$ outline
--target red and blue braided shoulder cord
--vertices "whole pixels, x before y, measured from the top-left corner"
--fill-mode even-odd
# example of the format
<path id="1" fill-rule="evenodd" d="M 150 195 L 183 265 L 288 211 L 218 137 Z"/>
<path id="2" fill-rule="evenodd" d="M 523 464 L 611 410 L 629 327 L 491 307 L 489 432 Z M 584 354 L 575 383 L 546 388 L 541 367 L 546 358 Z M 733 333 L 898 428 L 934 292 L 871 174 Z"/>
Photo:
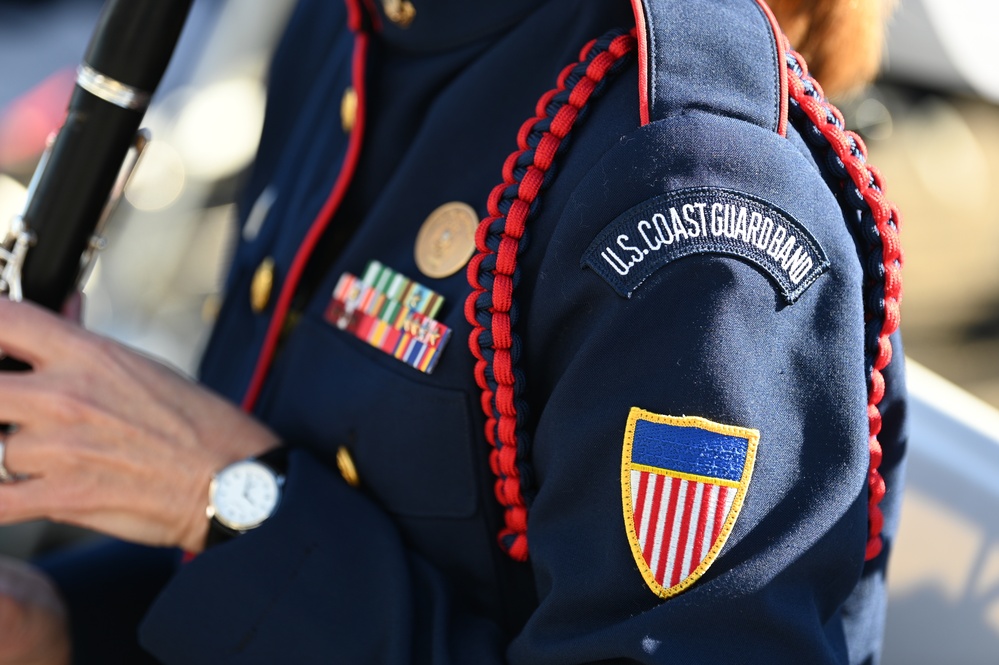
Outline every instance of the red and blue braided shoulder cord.
<path id="1" fill-rule="evenodd" d="M 635 33 L 616 30 L 584 46 L 578 61 L 562 69 L 555 87 L 538 100 L 536 114 L 522 125 L 517 137 L 518 150 L 510 155 L 502 168 L 503 181 L 492 190 L 487 203 L 488 216 L 480 223 L 476 236 L 477 252 L 468 265 L 467 276 L 473 290 L 465 304 L 466 317 L 473 328 L 468 344 L 476 360 L 475 379 L 481 391 L 481 406 L 486 416 L 485 435 L 490 447 L 490 466 L 496 477 L 495 494 L 504 511 L 504 525 L 499 534 L 499 545 L 513 560 L 524 561 L 528 557 L 526 497 L 531 490 L 530 434 L 527 428 L 527 406 L 523 396 L 525 377 L 520 365 L 523 344 L 516 330 L 518 311 L 514 293 L 521 276 L 517 259 L 526 247 L 525 233 L 528 223 L 540 213 L 540 196 L 555 179 L 557 163 L 568 148 L 573 129 L 584 120 L 589 106 L 637 48 Z M 841 113 L 826 101 L 818 84 L 811 78 L 800 55 L 786 48 L 791 121 L 818 151 L 827 151 L 825 169 L 839 182 L 839 198 L 847 214 L 855 216 L 863 240 L 865 312 L 870 464 L 868 476 L 869 534 L 865 557 L 870 560 L 880 552 L 883 520 L 879 506 L 886 487 L 878 470 L 882 454 L 878 436 L 881 426 L 880 403 L 885 393 L 883 371 L 891 361 L 890 335 L 898 329 L 901 255 L 898 240 L 899 212 L 884 196 L 881 174 L 866 162 L 866 146 L 856 134 L 845 130 Z"/>
<path id="2" fill-rule="evenodd" d="M 842 114 L 825 100 L 821 87 L 809 74 L 803 58 L 788 47 L 786 61 L 789 76 L 790 120 L 819 153 L 825 150 L 826 160 L 822 167 L 839 185 L 838 197 L 849 222 L 855 224 L 864 273 L 865 367 L 868 383 L 868 407 L 870 463 L 868 473 L 868 535 L 865 558 L 870 561 L 882 551 L 883 516 L 879 505 L 887 491 L 879 470 L 883 452 L 879 437 L 882 425 L 880 406 L 885 394 L 884 371 L 892 361 L 891 335 L 899 328 L 902 289 L 901 272 L 903 258 L 899 238 L 901 219 L 898 209 L 884 196 L 884 183 L 880 172 L 867 162 L 867 149 L 859 135 L 845 129 Z"/>

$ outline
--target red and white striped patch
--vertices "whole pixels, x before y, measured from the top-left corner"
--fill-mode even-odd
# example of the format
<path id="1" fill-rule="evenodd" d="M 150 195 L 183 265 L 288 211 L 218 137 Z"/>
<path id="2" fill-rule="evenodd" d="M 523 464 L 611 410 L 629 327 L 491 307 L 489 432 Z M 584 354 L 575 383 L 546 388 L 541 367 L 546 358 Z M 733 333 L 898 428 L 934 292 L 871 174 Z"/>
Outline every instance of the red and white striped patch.
<path id="1" fill-rule="evenodd" d="M 625 434 L 622 476 L 622 488 L 626 528 L 635 560 L 650 589 L 665 599 L 679 593 L 695 582 L 715 560 L 728 538 L 742 505 L 751 476 L 759 434 L 756 430 L 720 424 L 697 417 L 671 417 L 632 408 Z"/>
<path id="2" fill-rule="evenodd" d="M 717 541 L 733 505 L 738 488 L 717 484 L 693 481 L 661 474 L 632 470 L 632 482 L 634 519 L 643 558 L 659 584 L 665 588 L 676 586 L 691 574 L 707 557 L 712 545 Z"/>

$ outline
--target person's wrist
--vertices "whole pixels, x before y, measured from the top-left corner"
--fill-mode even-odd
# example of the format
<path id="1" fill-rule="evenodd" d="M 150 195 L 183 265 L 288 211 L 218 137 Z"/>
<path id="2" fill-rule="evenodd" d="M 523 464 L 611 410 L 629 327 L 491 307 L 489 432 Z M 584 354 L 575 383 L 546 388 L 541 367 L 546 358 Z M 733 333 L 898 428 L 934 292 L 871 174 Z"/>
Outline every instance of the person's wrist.
<path id="1" fill-rule="evenodd" d="M 201 461 L 194 473 L 195 479 L 188 493 L 189 505 L 185 512 L 186 519 L 178 543 L 179 547 L 191 555 L 197 554 L 203 551 L 208 528 L 208 522 L 205 518 L 205 499 L 211 479 L 216 470 L 226 465 L 230 461 L 205 460 Z"/>
<path id="2" fill-rule="evenodd" d="M 281 501 L 287 465 L 287 448 L 278 446 L 264 453 L 233 462 L 214 473 L 209 484 L 208 503 L 205 513 L 207 527 L 203 543 L 205 548 L 230 540 L 263 525 L 276 512 Z"/>
<path id="3" fill-rule="evenodd" d="M 263 455 L 281 446 L 282 442 L 275 433 L 258 421 L 248 417 L 226 403 L 238 417 L 234 426 L 226 431 L 227 436 L 216 441 L 211 445 L 200 446 L 197 453 L 184 462 L 189 482 L 182 495 L 187 499 L 180 536 L 175 541 L 178 546 L 191 555 L 200 553 L 205 547 L 210 522 L 206 515 L 211 480 L 217 472 L 231 464 L 247 458 Z"/>

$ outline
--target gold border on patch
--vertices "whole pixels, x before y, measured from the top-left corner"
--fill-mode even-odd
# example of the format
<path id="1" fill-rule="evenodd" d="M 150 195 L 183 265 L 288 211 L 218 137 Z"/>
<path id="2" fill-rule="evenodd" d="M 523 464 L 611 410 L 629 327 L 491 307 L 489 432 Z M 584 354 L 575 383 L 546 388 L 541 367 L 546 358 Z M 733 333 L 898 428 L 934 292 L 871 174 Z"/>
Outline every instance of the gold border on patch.
<path id="1" fill-rule="evenodd" d="M 623 514 L 630 547 L 636 563 L 647 585 L 657 596 L 666 599 L 681 593 L 695 583 L 710 567 L 724 546 L 741 511 L 752 475 L 760 434 L 758 430 L 719 423 L 695 416 L 669 416 L 631 407 L 624 436 L 621 476 Z M 679 428 L 696 439 L 698 431 L 706 432 L 705 445 L 711 445 L 711 433 L 746 441 L 743 464 L 738 480 L 669 466 L 667 462 L 647 463 L 658 454 L 640 452 L 646 463 L 634 461 L 636 430 L 640 421 Z M 648 441 L 639 441 L 640 449 L 663 450 L 662 446 L 652 446 Z M 689 442 L 677 446 L 676 458 L 683 457 L 682 449 Z M 704 532 L 711 525 L 711 538 L 705 543 Z M 724 455 L 719 447 L 716 454 Z M 640 497 L 642 510 L 638 511 Z"/>
<path id="2" fill-rule="evenodd" d="M 477 213 L 469 204 L 455 201 L 443 204 L 430 213 L 418 232 L 414 248 L 415 262 L 420 271 L 426 276 L 437 279 L 448 277 L 462 269 L 468 262 L 475 250 L 475 235 L 479 220 Z"/>

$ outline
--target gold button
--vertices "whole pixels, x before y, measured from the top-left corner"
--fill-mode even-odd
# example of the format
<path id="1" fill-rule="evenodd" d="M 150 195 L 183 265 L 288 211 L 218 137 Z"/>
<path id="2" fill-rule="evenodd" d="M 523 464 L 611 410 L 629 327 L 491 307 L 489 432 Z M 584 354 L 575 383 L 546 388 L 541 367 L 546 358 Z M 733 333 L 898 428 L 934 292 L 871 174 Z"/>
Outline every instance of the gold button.
<path id="1" fill-rule="evenodd" d="M 336 462 L 339 470 L 346 483 L 353 487 L 358 487 L 361 483 L 353 460 L 348 450 L 344 445 L 337 449 Z"/>
<path id="2" fill-rule="evenodd" d="M 201 311 L 201 318 L 204 323 L 211 324 L 217 320 L 222 304 L 222 298 L 217 294 L 210 294 L 203 300 Z"/>
<path id="3" fill-rule="evenodd" d="M 466 265 L 475 250 L 475 235 L 479 220 L 475 210 L 464 202 L 449 202 L 435 209 L 425 220 L 418 233 L 414 250 L 416 264 L 422 273 L 431 278 L 445 278 L 457 272 Z"/>
<path id="4" fill-rule="evenodd" d="M 397 26 L 404 29 L 409 27 L 415 18 L 416 12 L 415 8 L 410 0 L 382 0 L 383 8 L 387 18 Z"/>
<path id="5" fill-rule="evenodd" d="M 264 311 L 269 303 L 274 281 L 275 264 L 272 258 L 267 257 L 259 265 L 253 277 L 250 289 L 250 302 L 253 312 L 258 314 Z"/>
<path id="6" fill-rule="evenodd" d="M 345 133 L 350 133 L 354 126 L 356 119 L 358 100 L 356 92 L 353 87 L 347 87 L 342 97 L 340 111 L 342 128 Z"/>

